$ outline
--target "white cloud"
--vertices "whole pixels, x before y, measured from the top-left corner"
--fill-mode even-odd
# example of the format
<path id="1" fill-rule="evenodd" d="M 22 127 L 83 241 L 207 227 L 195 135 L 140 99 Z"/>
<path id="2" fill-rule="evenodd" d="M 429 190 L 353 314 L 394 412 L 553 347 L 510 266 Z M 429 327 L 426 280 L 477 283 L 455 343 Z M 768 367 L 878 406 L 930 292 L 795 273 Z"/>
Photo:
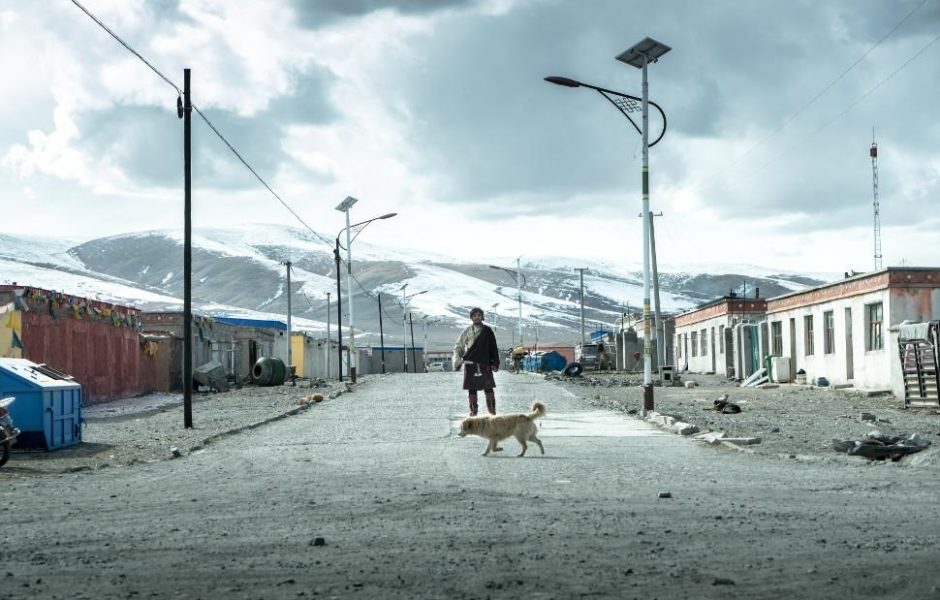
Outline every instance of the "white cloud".
<path id="1" fill-rule="evenodd" d="M 193 98 L 304 219 L 326 234 L 342 227 L 342 216 L 332 208 L 347 194 L 361 198 L 353 219 L 399 211 L 399 218 L 371 226 L 364 240 L 473 259 L 482 254 L 541 253 L 638 259 L 640 192 L 639 138 L 609 104 L 588 90 L 560 91 L 540 79 L 555 72 L 638 94 L 639 75 L 611 58 L 633 40 L 652 34 L 675 47 L 651 72 L 651 95 L 669 114 L 671 129 L 651 153 L 652 206 L 676 241 L 658 240 L 661 260 L 761 262 L 785 268 L 840 271 L 865 265 L 871 240 L 871 169 L 866 150 L 873 124 L 880 144 L 884 256 L 932 264 L 940 262 L 940 251 L 924 229 L 909 225 L 934 210 L 940 191 L 939 125 L 931 117 L 939 86 L 936 51 L 928 51 L 886 79 L 935 35 L 938 12 L 926 5 L 825 93 L 812 99 L 916 5 L 871 2 L 783 3 L 661 4 L 599 0 L 588 10 L 574 1 L 493 0 L 421 11 L 387 8 L 359 15 L 340 12 L 312 28 L 300 25 L 292 3 L 184 0 L 177 5 L 88 0 L 84 4 L 179 86 L 184 66 L 193 68 Z M 52 8 L 24 3 L 0 12 L 0 63 L 15 90 L 0 121 L 0 209 L 28 201 L 48 211 L 42 228 L 79 229 L 90 236 L 178 224 L 182 178 L 168 177 L 182 165 L 176 147 L 129 155 L 141 139 L 129 134 L 144 107 L 163 111 L 138 131 L 169 129 L 176 92 L 72 5 L 65 3 Z M 202 144 L 194 207 L 197 217 L 218 224 L 245 221 L 297 224 L 197 119 L 193 133 Z M 104 222 L 75 207 L 119 207 L 123 219 Z M 122 143 L 106 143 L 122 129 L 101 127 L 110 117 L 127 116 Z M 143 173 L 132 161 L 159 161 L 162 168 Z M 642 29 L 625 17 L 645 10 Z M 691 31 L 675 16 L 680 12 L 698 24 Z M 25 221 L 7 226 L 27 234 Z M 289 98 L 292 112 L 278 112 Z"/>

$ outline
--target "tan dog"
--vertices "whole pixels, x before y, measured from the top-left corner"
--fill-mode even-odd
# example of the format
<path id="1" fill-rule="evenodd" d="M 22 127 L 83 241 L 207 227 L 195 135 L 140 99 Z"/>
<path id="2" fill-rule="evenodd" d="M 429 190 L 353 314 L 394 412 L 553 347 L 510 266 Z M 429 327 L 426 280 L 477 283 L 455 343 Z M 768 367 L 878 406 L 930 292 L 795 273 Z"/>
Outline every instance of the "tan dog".
<path id="1" fill-rule="evenodd" d="M 546 410 L 542 403 L 535 401 L 529 414 L 469 417 L 462 421 L 459 436 L 474 435 L 488 439 L 489 443 L 482 456 L 486 456 L 492 451 L 498 451 L 497 443 L 512 436 L 516 438 L 522 447 L 522 452 L 517 456 L 521 457 L 525 455 L 527 448 L 527 441 L 535 442 L 544 456 L 544 449 L 541 441 L 537 436 L 537 429 L 534 420 L 543 416 Z"/>

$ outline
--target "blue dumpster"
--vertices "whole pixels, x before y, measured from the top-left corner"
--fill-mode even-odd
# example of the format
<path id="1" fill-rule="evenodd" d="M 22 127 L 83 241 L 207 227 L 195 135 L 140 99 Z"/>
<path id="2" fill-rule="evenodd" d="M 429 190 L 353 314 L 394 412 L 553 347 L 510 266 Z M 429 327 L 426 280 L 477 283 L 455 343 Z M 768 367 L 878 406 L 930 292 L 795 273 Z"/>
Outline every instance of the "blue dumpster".
<path id="1" fill-rule="evenodd" d="M 69 376 L 56 370 L 25 359 L 0 358 L 0 397 L 14 396 L 16 400 L 10 407 L 11 418 L 20 431 L 15 448 L 38 448 L 53 450 L 81 443 L 81 386 Z"/>
<path id="2" fill-rule="evenodd" d="M 531 352 L 523 358 L 522 364 L 523 370 L 530 372 L 534 372 L 538 371 L 541 356 L 542 352 Z"/>
<path id="3" fill-rule="evenodd" d="M 530 353 L 523 360 L 523 369 L 532 372 L 538 372 L 559 371 L 565 368 L 567 361 L 561 354 L 555 351 L 544 352 L 544 351 Z"/>

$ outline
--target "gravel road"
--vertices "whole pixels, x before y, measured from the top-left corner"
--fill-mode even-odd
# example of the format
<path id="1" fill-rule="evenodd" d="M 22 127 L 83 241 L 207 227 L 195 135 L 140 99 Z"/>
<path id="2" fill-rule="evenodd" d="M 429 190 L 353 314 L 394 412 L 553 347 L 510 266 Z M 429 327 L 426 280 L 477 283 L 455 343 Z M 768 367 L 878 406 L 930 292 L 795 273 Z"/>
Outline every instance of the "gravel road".
<path id="1" fill-rule="evenodd" d="M 729 437 L 760 439 L 760 443 L 743 446 L 715 445 L 720 450 L 735 448 L 744 452 L 802 461 L 867 465 L 870 461 L 833 450 L 833 440 L 860 440 L 875 430 L 887 435 L 907 436 L 915 433 L 933 442 L 928 450 L 906 457 L 896 464 L 904 466 L 940 468 L 940 409 L 903 409 L 893 396 L 869 396 L 861 392 L 785 384 L 774 388 L 744 388 L 715 375 L 689 375 L 683 380 L 697 382 L 697 387 L 655 387 L 655 411 L 698 426 L 700 432 L 718 431 Z M 196 451 L 218 439 L 307 410 L 315 393 L 323 396 L 323 402 L 331 402 L 352 387 L 347 383 L 300 380 L 296 386 L 257 387 L 247 386 L 227 393 L 194 394 L 193 429 L 183 428 L 182 394 L 159 394 L 96 405 L 84 409 L 85 427 L 81 446 L 52 451 L 15 452 L 9 464 L 0 470 L 0 476 L 25 476 L 88 470 L 153 462 L 174 458 L 174 447 L 181 456 Z M 588 399 L 594 405 L 636 415 L 642 406 L 642 390 L 636 375 L 590 373 L 578 378 L 546 377 L 552 382 Z M 713 401 L 723 396 L 742 407 L 739 414 L 723 414 L 713 410 Z M 543 375 L 523 374 L 521 379 L 542 379 Z"/>
<path id="2" fill-rule="evenodd" d="M 547 451 L 515 459 L 516 442 L 508 439 L 505 451 L 483 459 L 484 440 L 455 436 L 467 404 L 455 373 L 369 377 L 339 397 L 303 407 L 295 403 L 307 390 L 249 388 L 204 399 L 193 408 L 197 432 L 180 433 L 182 414 L 177 405 L 146 416 L 116 412 L 88 431 L 92 444 L 108 438 L 111 467 L 55 474 L 24 470 L 19 454 L 0 473 L 0 544 L 0 598 L 18 600 L 165 598 L 209 599 L 384 598 L 394 599 L 573 598 L 743 599 L 814 598 L 940 598 L 940 576 L 934 568 L 940 537 L 936 514 L 940 477 L 906 458 L 899 462 L 800 460 L 729 451 L 661 430 L 625 413 L 639 400 L 639 390 L 627 390 L 617 411 L 596 405 L 613 402 L 614 388 L 587 378 L 580 385 L 500 372 L 497 376 L 500 412 L 525 411 L 536 397 L 549 407 L 539 429 Z M 703 381 L 699 389 L 656 389 L 658 407 L 665 410 L 672 394 L 688 411 L 731 389 Z M 152 443 L 156 451 L 171 443 L 185 449 L 178 458 L 118 467 L 123 449 Z M 132 426 L 149 433 L 151 441 L 122 440 L 116 431 Z M 267 422 L 232 436 L 215 428 L 252 422 Z M 746 412 L 758 401 L 738 396 Z M 209 418 L 212 410 L 239 415 Z M 811 443 L 812 453 L 830 455 Z"/>

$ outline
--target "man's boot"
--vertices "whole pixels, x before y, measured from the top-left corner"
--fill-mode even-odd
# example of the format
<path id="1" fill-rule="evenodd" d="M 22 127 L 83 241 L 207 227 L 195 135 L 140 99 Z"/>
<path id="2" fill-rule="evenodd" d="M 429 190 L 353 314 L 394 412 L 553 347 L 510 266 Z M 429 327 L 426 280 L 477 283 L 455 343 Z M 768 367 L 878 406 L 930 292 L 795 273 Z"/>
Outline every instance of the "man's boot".
<path id="1" fill-rule="evenodd" d="M 496 406 L 495 393 L 491 390 L 485 390 L 485 396 L 488 413 L 491 415 L 496 415 Z"/>
<path id="2" fill-rule="evenodd" d="M 470 416 L 477 416 L 478 410 L 478 396 L 476 392 L 470 392 L 468 395 L 469 406 L 470 412 Z"/>

